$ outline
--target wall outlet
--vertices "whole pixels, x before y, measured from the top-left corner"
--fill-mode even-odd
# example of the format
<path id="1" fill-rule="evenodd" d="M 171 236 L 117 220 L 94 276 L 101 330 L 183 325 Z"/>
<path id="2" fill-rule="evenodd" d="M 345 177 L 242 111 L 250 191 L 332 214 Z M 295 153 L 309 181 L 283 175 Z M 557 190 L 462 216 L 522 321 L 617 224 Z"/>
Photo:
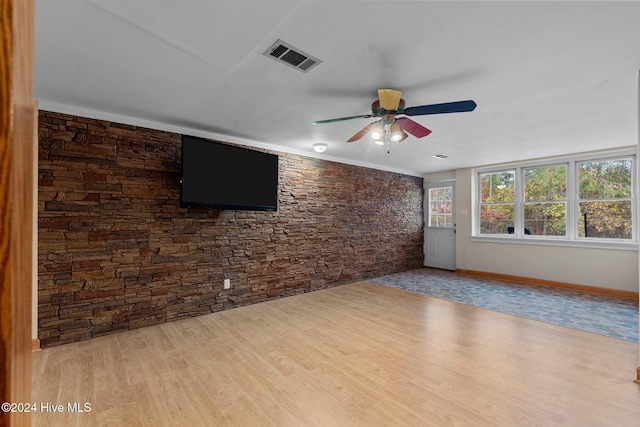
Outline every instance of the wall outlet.
<path id="1" fill-rule="evenodd" d="M 224 289 L 230 289 L 231 286 L 230 279 L 224 279 Z"/>

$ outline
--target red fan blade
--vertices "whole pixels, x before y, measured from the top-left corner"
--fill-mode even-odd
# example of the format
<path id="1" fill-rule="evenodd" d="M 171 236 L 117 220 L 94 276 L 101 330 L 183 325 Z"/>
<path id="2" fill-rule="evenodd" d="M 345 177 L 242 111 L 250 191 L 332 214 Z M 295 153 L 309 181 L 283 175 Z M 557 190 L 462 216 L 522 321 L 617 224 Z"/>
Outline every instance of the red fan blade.
<path id="1" fill-rule="evenodd" d="M 423 126 L 416 122 L 408 118 L 399 118 L 396 122 L 400 125 L 401 129 L 409 133 L 417 138 L 421 138 L 429 135 L 432 131 Z"/>
<path id="2" fill-rule="evenodd" d="M 347 142 L 352 142 L 356 141 L 360 139 L 364 136 L 375 126 L 377 122 L 375 122 L 366 126 L 361 130 L 349 139 L 348 138 Z"/>

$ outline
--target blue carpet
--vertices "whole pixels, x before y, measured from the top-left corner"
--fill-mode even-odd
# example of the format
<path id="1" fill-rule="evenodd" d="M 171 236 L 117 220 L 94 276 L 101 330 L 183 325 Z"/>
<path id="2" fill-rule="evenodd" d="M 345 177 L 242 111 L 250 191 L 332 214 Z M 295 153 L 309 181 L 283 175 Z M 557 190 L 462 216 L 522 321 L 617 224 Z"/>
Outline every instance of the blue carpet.
<path id="1" fill-rule="evenodd" d="M 535 285 L 515 283 L 479 277 L 466 276 L 447 271 L 425 268 L 368 280 L 371 282 L 439 298 L 570 328 L 626 340 L 638 343 L 638 301 L 586 292 L 558 289 Z"/>

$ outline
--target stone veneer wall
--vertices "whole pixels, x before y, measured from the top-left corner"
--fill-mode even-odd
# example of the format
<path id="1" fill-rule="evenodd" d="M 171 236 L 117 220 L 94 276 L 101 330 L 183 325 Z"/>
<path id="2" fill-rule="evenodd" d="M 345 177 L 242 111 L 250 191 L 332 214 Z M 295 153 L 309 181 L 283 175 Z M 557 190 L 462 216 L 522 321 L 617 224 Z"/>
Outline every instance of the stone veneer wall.
<path id="1" fill-rule="evenodd" d="M 116 332 L 208 313 L 421 267 L 423 258 L 422 178 L 280 153 L 279 212 L 185 209 L 179 207 L 180 186 L 181 138 L 179 134 L 50 112 L 39 112 L 39 338 L 43 347 L 67 343 Z M 232 289 L 223 291 L 223 278 L 231 278 Z"/>

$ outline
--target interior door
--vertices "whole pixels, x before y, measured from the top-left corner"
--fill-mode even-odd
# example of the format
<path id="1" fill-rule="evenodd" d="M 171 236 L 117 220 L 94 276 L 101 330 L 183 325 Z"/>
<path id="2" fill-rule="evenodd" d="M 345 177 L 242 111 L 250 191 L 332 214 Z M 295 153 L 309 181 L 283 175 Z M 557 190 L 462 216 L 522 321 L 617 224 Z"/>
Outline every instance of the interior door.
<path id="1" fill-rule="evenodd" d="M 451 270 L 456 270 L 455 243 L 455 208 L 454 203 L 455 197 L 455 181 L 446 181 L 448 182 L 428 183 L 426 187 L 424 200 L 425 224 L 424 261 L 424 266 Z"/>

